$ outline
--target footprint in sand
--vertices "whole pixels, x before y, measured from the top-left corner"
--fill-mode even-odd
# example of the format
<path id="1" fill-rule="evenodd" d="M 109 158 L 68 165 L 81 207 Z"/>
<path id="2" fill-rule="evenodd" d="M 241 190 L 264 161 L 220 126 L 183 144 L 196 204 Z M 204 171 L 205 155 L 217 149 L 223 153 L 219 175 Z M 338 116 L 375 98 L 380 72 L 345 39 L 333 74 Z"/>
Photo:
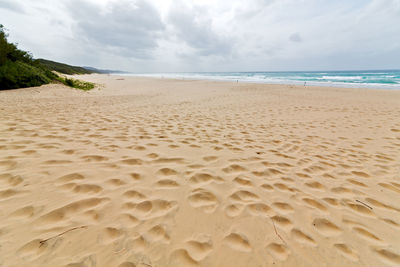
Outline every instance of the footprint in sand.
<path id="1" fill-rule="evenodd" d="M 268 216 L 274 215 L 275 212 L 272 209 L 272 208 L 267 205 L 263 203 L 253 203 L 247 205 L 247 211 L 251 214 L 255 216 L 270 217 Z"/>
<path id="2" fill-rule="evenodd" d="M 81 158 L 87 162 L 100 162 L 107 161 L 108 159 L 108 158 L 103 156 L 97 155 L 89 155 L 81 157 Z"/>
<path id="3" fill-rule="evenodd" d="M 137 265 L 131 262 L 124 262 L 119 265 L 117 266 L 120 267 L 137 267 Z"/>
<path id="4" fill-rule="evenodd" d="M 20 184 L 23 180 L 21 176 L 17 175 L 14 175 L 7 173 L 0 175 L 0 182 L 1 182 L 10 186 L 16 186 Z"/>
<path id="5" fill-rule="evenodd" d="M 158 173 L 165 176 L 177 175 L 179 173 L 175 170 L 170 168 L 162 168 L 156 173 Z"/>
<path id="6" fill-rule="evenodd" d="M 272 177 L 283 174 L 282 171 L 279 170 L 274 168 L 267 168 L 267 169 L 263 171 L 263 175 L 261 176 L 268 177 Z"/>
<path id="7" fill-rule="evenodd" d="M 374 199 L 370 198 L 366 198 L 366 202 L 367 201 L 373 205 L 373 206 L 378 207 L 384 209 L 395 211 L 399 212 L 400 210 L 400 208 L 397 208 L 393 206 L 386 204 Z"/>
<path id="8" fill-rule="evenodd" d="M 177 209 L 177 203 L 173 201 L 169 201 L 160 199 L 155 199 L 157 200 L 146 200 L 138 203 L 133 204 L 125 203 L 123 207 L 129 209 L 133 209 L 133 212 L 132 210 L 134 216 L 143 219 L 149 219 L 161 217 L 166 215 L 173 211 Z"/>
<path id="9" fill-rule="evenodd" d="M 183 164 L 185 163 L 185 159 L 183 158 L 161 158 L 157 159 L 151 162 L 156 163 L 165 164 L 170 163 Z"/>
<path id="10" fill-rule="evenodd" d="M 292 229 L 291 234 L 292 238 L 299 243 L 310 246 L 315 247 L 317 246 L 317 244 L 314 239 L 300 230 L 298 229 Z"/>
<path id="11" fill-rule="evenodd" d="M 360 171 L 352 171 L 351 173 L 356 176 L 364 178 L 369 178 L 370 176 L 370 175 L 364 172 Z"/>
<path id="12" fill-rule="evenodd" d="M 384 242 L 378 237 L 374 234 L 367 230 L 361 227 L 353 227 L 353 231 L 359 236 L 367 241 L 368 241 L 375 244 L 384 244 Z"/>
<path id="13" fill-rule="evenodd" d="M 139 181 L 143 179 L 142 175 L 139 173 L 130 173 L 129 176 L 133 179 L 131 180 L 138 181 Z"/>
<path id="14" fill-rule="evenodd" d="M 223 179 L 217 176 L 215 176 L 211 174 L 202 172 L 203 173 L 197 173 L 194 175 L 189 179 L 189 183 L 194 186 L 199 186 L 214 182 L 216 183 L 220 183 L 224 181 Z"/>
<path id="15" fill-rule="evenodd" d="M 253 184 L 250 179 L 242 177 L 237 177 L 232 181 L 236 184 L 241 187 L 252 187 L 253 185 Z"/>
<path id="16" fill-rule="evenodd" d="M 147 198 L 146 197 L 144 194 L 139 192 L 135 190 L 127 190 L 123 195 L 123 196 L 131 201 L 138 202 L 142 201 Z"/>
<path id="17" fill-rule="evenodd" d="M 126 183 L 125 181 L 117 178 L 112 178 L 114 179 L 110 179 L 105 182 L 113 186 L 117 187 L 125 185 Z"/>
<path id="18" fill-rule="evenodd" d="M 382 220 L 393 227 L 398 228 L 400 228 L 400 224 L 396 222 L 391 219 L 387 218 L 386 218 L 382 219 Z"/>
<path id="19" fill-rule="evenodd" d="M 197 188 L 192 191 L 188 198 L 190 203 L 193 207 L 198 208 L 202 210 L 207 213 L 211 213 L 214 212 L 218 205 L 218 200 L 215 194 L 210 191 L 207 190 L 202 188 Z"/>
<path id="20" fill-rule="evenodd" d="M 275 224 L 280 227 L 284 229 L 290 229 L 293 225 L 293 223 L 288 218 L 281 216 L 275 215 L 277 216 L 273 216 L 272 219 L 274 223 Z"/>
<path id="21" fill-rule="evenodd" d="M 144 163 L 143 160 L 139 159 L 135 159 L 134 158 L 130 159 L 126 159 L 121 161 L 121 163 L 128 165 L 134 166 L 137 165 L 142 165 Z"/>
<path id="22" fill-rule="evenodd" d="M 229 166 L 222 169 L 224 172 L 229 174 L 232 173 L 242 172 L 247 170 L 246 168 L 240 165 L 236 164 L 233 164 Z"/>
<path id="23" fill-rule="evenodd" d="M 20 247 L 17 251 L 17 255 L 26 259 L 30 259 L 31 260 L 38 257 L 46 251 L 48 247 L 48 242 L 41 243 L 42 239 L 35 239 Z"/>
<path id="24" fill-rule="evenodd" d="M 179 187 L 180 184 L 175 180 L 171 179 L 162 179 L 158 181 L 155 184 L 156 187 L 162 189 L 171 189 Z"/>
<path id="25" fill-rule="evenodd" d="M 199 262 L 206 258 L 212 251 L 213 249 L 213 243 L 209 235 L 200 235 L 191 239 L 184 243 L 184 246 L 191 258 L 196 261 Z"/>
<path id="26" fill-rule="evenodd" d="M 304 184 L 306 185 L 306 186 L 312 189 L 319 190 L 325 190 L 325 188 L 321 183 L 317 182 L 309 182 Z"/>
<path id="27" fill-rule="evenodd" d="M 242 203 L 246 203 L 258 201 L 260 200 L 260 197 L 254 193 L 251 192 L 246 190 L 240 190 L 235 192 L 228 198 L 236 202 Z"/>
<path id="28" fill-rule="evenodd" d="M 17 217 L 24 217 L 28 218 L 32 217 L 41 212 L 44 208 L 44 206 L 35 206 L 30 205 L 23 207 L 16 210 L 12 213 L 11 212 L 10 216 Z"/>
<path id="29" fill-rule="evenodd" d="M 248 240 L 246 236 L 242 234 L 238 233 L 232 233 L 230 234 L 224 238 L 224 242 L 230 247 L 235 250 L 243 252 L 250 252 L 252 249 Z"/>
<path id="30" fill-rule="evenodd" d="M 385 183 L 378 183 L 378 185 L 386 189 L 400 194 L 400 188 L 398 188 L 395 186 L 391 184 Z"/>
<path id="31" fill-rule="evenodd" d="M 377 249 L 373 249 L 373 250 L 385 263 L 390 264 L 394 266 L 396 266 L 400 265 L 400 255 L 396 253 L 389 250 L 380 248 L 375 248 Z"/>
<path id="32" fill-rule="evenodd" d="M 348 179 L 346 180 L 352 184 L 363 187 L 368 187 L 367 185 L 354 179 Z"/>
<path id="33" fill-rule="evenodd" d="M 340 228 L 330 221 L 326 219 L 322 218 L 317 218 L 316 220 L 315 218 L 312 224 L 316 228 L 318 232 L 325 236 L 329 237 L 338 235 L 342 233 L 342 231 Z"/>
<path id="34" fill-rule="evenodd" d="M 106 244 L 110 243 L 122 236 L 124 233 L 122 230 L 114 227 L 107 227 L 103 229 L 102 239 L 105 244 Z"/>
<path id="35" fill-rule="evenodd" d="M 136 252 L 140 252 L 146 249 L 146 248 L 149 244 L 147 240 L 141 235 L 137 233 L 135 233 L 133 238 L 127 242 L 127 247 L 135 251 Z"/>
<path id="36" fill-rule="evenodd" d="M 346 194 L 351 195 L 353 194 L 353 190 L 342 186 L 338 186 L 340 187 L 335 187 L 331 189 L 332 192 L 340 195 L 344 195 Z"/>
<path id="37" fill-rule="evenodd" d="M 286 245 L 277 243 L 272 243 L 268 245 L 267 245 L 266 249 L 272 256 L 281 261 L 283 261 L 287 259 L 290 253 L 290 251 L 287 247 Z"/>
<path id="38" fill-rule="evenodd" d="M 281 183 L 275 183 L 274 186 L 275 187 L 282 191 L 291 192 L 293 192 L 293 189 L 289 187 L 285 184 Z"/>
<path id="39" fill-rule="evenodd" d="M 10 189 L 8 189 L 0 191 L 0 199 L 6 199 L 14 196 L 18 194 L 20 194 L 24 192 L 25 192 L 27 191 L 22 191 Z"/>
<path id="40" fill-rule="evenodd" d="M 328 211 L 327 210 L 327 208 L 322 204 L 316 200 L 315 199 L 307 198 L 303 198 L 302 200 L 307 204 L 312 207 L 324 212 Z"/>
<path id="41" fill-rule="evenodd" d="M 241 204 L 231 204 L 225 207 L 225 214 L 229 217 L 231 218 L 236 217 L 240 215 L 244 209 L 245 205 Z"/>
<path id="42" fill-rule="evenodd" d="M 96 194 L 102 191 L 103 189 L 101 186 L 93 184 L 78 184 L 73 188 L 73 192 L 77 193 L 88 194 Z"/>
<path id="43" fill-rule="evenodd" d="M 198 262 L 194 259 L 192 257 L 187 250 L 182 248 L 183 249 L 177 249 L 175 250 L 170 254 L 168 264 L 165 266 L 185 266 L 189 267 L 194 266 L 198 266 Z"/>
<path id="44" fill-rule="evenodd" d="M 62 165 L 72 163 L 72 161 L 68 160 L 46 160 L 48 161 L 44 161 L 43 164 L 50 165 Z"/>
<path id="45" fill-rule="evenodd" d="M 214 161 L 215 161 L 219 158 L 216 156 L 206 156 L 202 158 L 204 159 L 203 160 L 207 162 Z"/>
<path id="46" fill-rule="evenodd" d="M 62 221 L 69 221 L 70 217 L 76 214 L 94 207 L 99 205 L 110 200 L 107 198 L 89 198 L 74 202 L 57 209 L 55 209 L 46 214 L 42 216 L 38 219 L 41 225 L 46 224 L 52 225 L 54 223 Z"/>
<path id="47" fill-rule="evenodd" d="M 324 201 L 331 205 L 336 207 L 340 205 L 340 204 L 339 200 L 338 200 L 334 198 L 323 198 Z"/>
<path id="48" fill-rule="evenodd" d="M 164 225 L 160 225 L 160 224 L 153 227 L 146 232 L 144 236 L 146 239 L 147 240 L 153 243 L 156 242 L 160 242 L 169 243 L 170 239 L 170 237 L 167 232 L 166 230 L 166 226 Z"/>
<path id="49" fill-rule="evenodd" d="M 375 213 L 370 209 L 365 206 L 360 204 L 352 203 L 349 200 L 346 204 L 350 209 L 359 214 L 365 216 L 371 217 L 375 217 Z"/>
<path id="50" fill-rule="evenodd" d="M 272 186 L 269 184 L 262 184 L 261 187 L 262 188 L 268 191 L 273 191 L 274 190 L 273 186 Z"/>
<path id="51" fill-rule="evenodd" d="M 119 217 L 121 221 L 123 226 L 129 228 L 134 227 L 140 223 L 141 221 L 139 219 L 132 215 L 128 213 L 122 213 L 122 214 L 117 217 Z"/>
<path id="52" fill-rule="evenodd" d="M 71 182 L 77 180 L 81 180 L 85 179 L 85 176 L 83 174 L 77 173 L 71 173 L 66 175 L 65 175 L 58 178 L 56 181 L 60 183 L 66 183 Z"/>
<path id="53" fill-rule="evenodd" d="M 283 202 L 275 202 L 271 204 L 273 205 L 272 206 L 277 209 L 281 212 L 284 213 L 290 213 L 294 211 L 293 207 L 287 203 Z"/>
<path id="54" fill-rule="evenodd" d="M 342 243 L 337 243 L 339 244 L 334 244 L 334 248 L 336 248 L 342 255 L 350 260 L 355 262 L 359 260 L 359 256 L 357 252 L 347 245 Z"/>
<path id="55" fill-rule="evenodd" d="M 17 162 L 13 160 L 2 160 L 4 161 L 0 161 L 0 170 L 3 171 L 7 170 L 11 170 L 15 168 L 17 164 Z"/>

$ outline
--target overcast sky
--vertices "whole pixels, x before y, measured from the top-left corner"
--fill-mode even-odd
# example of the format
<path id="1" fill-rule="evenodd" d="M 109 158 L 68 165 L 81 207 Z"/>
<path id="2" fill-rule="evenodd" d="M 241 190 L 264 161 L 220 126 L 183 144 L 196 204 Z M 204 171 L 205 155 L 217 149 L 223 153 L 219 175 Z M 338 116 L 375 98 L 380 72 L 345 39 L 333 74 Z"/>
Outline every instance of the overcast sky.
<path id="1" fill-rule="evenodd" d="M 35 58 L 44 58 L 76 65 L 141 72 L 230 71 L 332 70 L 377 69 L 400 69 L 400 0 L 214 0 L 65 0 L 0 0 L 0 21 L 9 31 L 9 40 L 18 43 L 20 48 L 32 52 Z"/>

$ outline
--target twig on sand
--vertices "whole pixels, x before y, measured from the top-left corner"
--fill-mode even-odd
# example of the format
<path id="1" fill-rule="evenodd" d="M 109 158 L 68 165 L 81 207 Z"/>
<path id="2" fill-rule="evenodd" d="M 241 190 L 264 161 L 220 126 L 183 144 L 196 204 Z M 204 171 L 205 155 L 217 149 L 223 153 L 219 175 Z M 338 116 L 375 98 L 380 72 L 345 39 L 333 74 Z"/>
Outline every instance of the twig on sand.
<path id="1" fill-rule="evenodd" d="M 58 237 L 66 233 L 74 230 L 83 228 L 87 228 L 87 226 L 78 226 L 80 227 L 75 227 L 65 231 L 61 233 L 51 237 L 43 240 L 39 242 L 40 244 L 40 246 L 38 247 L 40 247 L 46 242 L 51 239 Z"/>
<path id="2" fill-rule="evenodd" d="M 286 243 L 283 239 L 279 234 L 277 231 L 276 226 L 275 228 L 275 224 L 273 218 L 271 218 L 275 232 L 278 237 L 282 240 L 282 242 L 286 244 Z"/>
<path id="3" fill-rule="evenodd" d="M 372 210 L 373 208 L 370 206 L 359 200 L 356 200 L 356 202 L 358 202 L 362 204 Z"/>

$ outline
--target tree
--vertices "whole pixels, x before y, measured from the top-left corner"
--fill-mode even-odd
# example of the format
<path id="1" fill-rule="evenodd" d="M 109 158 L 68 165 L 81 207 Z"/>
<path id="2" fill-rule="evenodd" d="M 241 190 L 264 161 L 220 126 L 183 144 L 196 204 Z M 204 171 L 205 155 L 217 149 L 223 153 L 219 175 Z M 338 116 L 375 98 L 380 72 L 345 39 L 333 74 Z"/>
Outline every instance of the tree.
<path id="1" fill-rule="evenodd" d="M 0 66 L 4 64 L 6 62 L 7 58 L 7 52 L 8 46 L 7 37 L 8 37 L 6 33 L 5 32 L 4 26 L 1 23 L 0 26 Z"/>

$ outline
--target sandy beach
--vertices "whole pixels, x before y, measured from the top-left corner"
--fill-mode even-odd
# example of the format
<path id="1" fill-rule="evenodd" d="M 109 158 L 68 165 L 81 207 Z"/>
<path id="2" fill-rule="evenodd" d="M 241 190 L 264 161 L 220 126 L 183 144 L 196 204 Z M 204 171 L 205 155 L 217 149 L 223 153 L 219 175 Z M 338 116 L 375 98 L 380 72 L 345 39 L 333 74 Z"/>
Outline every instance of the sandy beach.
<path id="1" fill-rule="evenodd" d="M 55 266 L 82 267 L 105 266 L 129 267 L 196 266 L 400 266 L 400 91 L 313 87 L 125 77 L 101 75 L 85 75 L 78 78 L 99 84 L 99 88 L 86 92 L 55 84 L 0 92 L 0 266 Z"/>

